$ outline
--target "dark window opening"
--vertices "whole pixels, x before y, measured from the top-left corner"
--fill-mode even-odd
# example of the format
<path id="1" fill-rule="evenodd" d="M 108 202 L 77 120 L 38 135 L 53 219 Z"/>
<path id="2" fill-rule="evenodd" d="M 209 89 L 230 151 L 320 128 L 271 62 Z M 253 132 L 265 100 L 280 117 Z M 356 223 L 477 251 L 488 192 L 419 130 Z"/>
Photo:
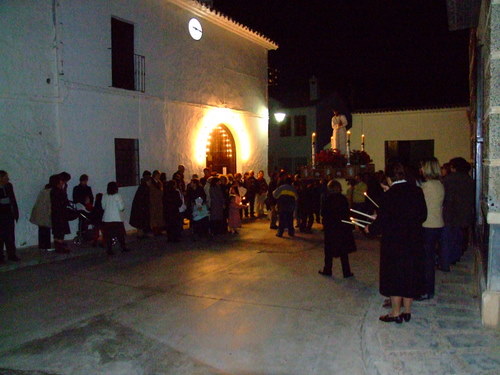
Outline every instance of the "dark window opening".
<path id="1" fill-rule="evenodd" d="M 283 122 L 279 125 L 280 127 L 280 137 L 287 137 L 292 135 L 291 128 L 291 120 L 289 116 L 286 116 Z"/>
<path id="2" fill-rule="evenodd" d="M 304 115 L 296 115 L 298 116 L 294 116 L 294 135 L 297 136 L 306 136 L 307 134 L 307 129 L 306 116 Z"/>
<path id="3" fill-rule="evenodd" d="M 418 169 L 420 166 L 420 161 L 434 156 L 434 140 L 418 140 L 408 141 L 385 141 L 385 160 L 386 164 L 393 162 L 400 162 L 404 165 Z"/>
<path id="4" fill-rule="evenodd" d="M 116 181 L 119 186 L 135 186 L 139 184 L 139 147 L 137 139 L 129 139 L 115 138 L 115 159 Z"/>
<path id="5" fill-rule="evenodd" d="M 112 70 L 112 86 L 118 88 L 131 90 L 135 90 L 134 63 L 134 25 L 111 17 L 111 26 Z"/>

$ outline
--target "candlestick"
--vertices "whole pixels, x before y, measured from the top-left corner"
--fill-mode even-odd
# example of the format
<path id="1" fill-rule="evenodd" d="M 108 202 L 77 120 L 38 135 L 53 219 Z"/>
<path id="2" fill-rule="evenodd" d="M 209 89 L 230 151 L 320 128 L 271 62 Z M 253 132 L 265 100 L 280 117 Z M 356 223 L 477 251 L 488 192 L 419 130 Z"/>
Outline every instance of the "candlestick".
<path id="1" fill-rule="evenodd" d="M 380 207 L 372 198 L 371 199 L 365 191 L 364 194 L 378 209 Z"/>
<path id="2" fill-rule="evenodd" d="M 365 220 L 364 220 L 352 217 L 350 217 L 351 222 L 352 221 L 355 221 L 366 224 L 370 224 L 373 223 Z"/>
<path id="3" fill-rule="evenodd" d="M 364 228 L 365 228 L 365 225 L 355 222 L 343 220 L 340 221 L 347 224 L 349 224 L 357 226 Z"/>
<path id="4" fill-rule="evenodd" d="M 371 215 L 367 214 L 363 212 L 352 209 L 349 210 L 353 212 L 369 218 L 373 220 L 375 220 L 375 217 Z"/>
<path id="5" fill-rule="evenodd" d="M 365 136 L 366 135 L 362 134 L 361 139 L 361 151 L 365 151 Z"/>
<path id="6" fill-rule="evenodd" d="M 311 143 L 312 151 L 312 165 L 313 169 L 315 168 L 315 164 L 316 160 L 315 161 L 316 147 L 316 134 L 314 131 L 312 134 L 312 145 Z"/>
<path id="7" fill-rule="evenodd" d="M 346 147 L 347 165 L 350 165 L 350 138 L 351 132 L 349 131 L 347 131 L 347 138 Z"/>

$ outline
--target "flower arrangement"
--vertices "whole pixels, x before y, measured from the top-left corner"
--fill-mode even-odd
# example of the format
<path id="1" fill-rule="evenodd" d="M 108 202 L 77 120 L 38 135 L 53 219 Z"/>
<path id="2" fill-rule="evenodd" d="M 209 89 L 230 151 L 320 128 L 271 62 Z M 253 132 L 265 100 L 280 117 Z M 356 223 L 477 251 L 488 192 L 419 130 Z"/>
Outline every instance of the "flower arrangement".
<path id="1" fill-rule="evenodd" d="M 317 166 L 327 166 L 335 168 L 344 168 L 347 164 L 347 157 L 343 154 L 338 149 L 328 150 L 323 150 L 316 154 L 315 158 Z M 351 165 L 365 165 L 369 164 L 372 160 L 369 155 L 366 151 L 352 150 L 350 153 L 350 161 L 349 159 Z"/>
<path id="2" fill-rule="evenodd" d="M 352 150 L 350 154 L 350 163 L 353 165 L 365 165 L 369 164 L 372 160 L 369 155 L 366 151 Z"/>
<path id="3" fill-rule="evenodd" d="M 330 150 L 321 150 L 316 156 L 316 161 L 317 165 L 322 166 L 330 166 L 336 168 L 342 168 L 346 166 L 347 162 L 347 158 L 337 149 L 332 149 L 334 150 L 328 149 Z"/>

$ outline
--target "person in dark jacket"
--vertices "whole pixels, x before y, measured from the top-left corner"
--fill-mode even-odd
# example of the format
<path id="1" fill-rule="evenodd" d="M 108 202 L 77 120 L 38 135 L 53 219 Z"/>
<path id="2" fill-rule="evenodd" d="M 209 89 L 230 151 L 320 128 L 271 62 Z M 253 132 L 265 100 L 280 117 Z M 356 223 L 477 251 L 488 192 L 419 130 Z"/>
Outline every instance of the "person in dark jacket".
<path id="1" fill-rule="evenodd" d="M 273 196 L 273 192 L 277 189 L 278 185 L 278 173 L 274 172 L 271 176 L 270 182 L 268 187 L 267 200 L 268 209 L 270 222 L 270 229 L 278 229 L 277 222 L 278 218 L 277 209 L 277 200 Z"/>
<path id="2" fill-rule="evenodd" d="M 69 249 L 64 242 L 64 236 L 70 233 L 70 230 L 67 217 L 67 208 L 69 203 L 65 188 L 67 183 L 61 175 L 54 175 L 50 177 L 49 183 L 51 187 L 50 197 L 51 199 L 51 217 L 52 231 L 54 239 L 55 251 L 59 253 L 70 253 Z"/>
<path id="3" fill-rule="evenodd" d="M 80 183 L 73 188 L 73 203 L 79 203 L 85 206 L 93 205 L 94 201 L 94 196 L 91 188 L 88 184 L 89 177 L 85 174 L 82 174 L 79 179 Z"/>
<path id="4" fill-rule="evenodd" d="M 178 164 L 178 170 L 173 174 L 172 179 L 176 181 L 177 183 L 177 187 L 184 195 L 186 192 L 186 185 L 184 179 L 185 168 L 184 165 L 180 164 L 179 166 Z"/>
<path id="5" fill-rule="evenodd" d="M 250 170 L 247 177 L 244 182 L 244 186 L 247 190 L 245 195 L 246 201 L 250 208 L 245 209 L 245 217 L 251 216 L 250 217 L 255 219 L 255 200 L 258 190 L 259 186 L 257 180 L 254 175 L 254 171 Z"/>
<path id="6" fill-rule="evenodd" d="M 0 264 L 6 263 L 3 252 L 4 245 L 6 249 L 8 260 L 15 261 L 21 260 L 16 256 L 15 235 L 15 224 L 19 218 L 19 212 L 13 186 L 9 181 L 9 176 L 7 172 L 1 169 L 0 174 Z"/>
<path id="7" fill-rule="evenodd" d="M 176 181 L 171 180 L 166 182 L 165 187 L 163 198 L 164 220 L 165 218 L 167 237 L 169 242 L 178 242 L 181 236 L 181 232 L 179 222 L 182 216 L 178 209 L 182 206 L 182 202 L 177 186 Z"/>
<path id="8" fill-rule="evenodd" d="M 88 184 L 89 177 L 85 174 L 82 174 L 79 179 L 80 183 L 73 188 L 73 202 L 83 205 L 88 212 L 92 211 L 94 200 L 94 196 L 91 188 Z M 78 228 L 82 233 L 86 233 L 88 230 L 88 221 L 80 216 Z"/>
<path id="9" fill-rule="evenodd" d="M 299 193 L 297 212 L 299 227 L 300 232 L 307 233 L 311 233 L 314 220 L 315 191 L 313 187 L 313 181 L 308 180 L 299 183 L 301 186 L 301 190 L 297 193 Z"/>
<path id="10" fill-rule="evenodd" d="M 103 230 L 103 225 L 102 221 L 104 213 L 102 206 L 102 202 L 103 194 L 101 193 L 96 194 L 94 205 L 90 214 L 90 221 L 93 226 L 93 230 L 92 245 L 95 247 L 99 245 L 99 240 L 101 233 Z M 104 240 L 104 235 L 103 238 Z M 103 245 L 104 247 L 104 242 Z"/>
<path id="11" fill-rule="evenodd" d="M 386 173 L 390 188 L 383 196 L 378 211 L 376 220 L 364 229 L 366 233 L 381 234 L 380 267 L 380 274 L 379 289 L 381 294 L 391 299 L 392 312 L 379 318 L 382 322 L 393 322 L 400 323 L 404 320 L 409 321 L 411 317 L 411 309 L 413 298 L 422 294 L 422 285 L 421 280 L 423 272 L 421 260 L 424 256 L 423 245 L 423 232 L 422 223 L 426 220 L 427 210 L 424 195 L 421 188 L 406 181 L 404 168 L 400 163 L 389 164 Z M 402 302 L 405 312 L 401 313 Z"/>
<path id="12" fill-rule="evenodd" d="M 445 176 L 442 181 L 444 186 L 445 194 L 443 205 L 443 214 L 444 226 L 441 241 L 441 249 L 439 259 L 439 268 L 446 272 L 450 271 L 450 265 L 460 260 L 464 248 L 464 244 L 467 240 L 468 231 L 473 222 L 474 212 L 474 184 L 473 180 L 468 174 L 470 166 L 465 159 L 459 157 L 450 160 L 450 167 L 451 173 Z"/>
<path id="13" fill-rule="evenodd" d="M 144 238 L 146 233 L 151 230 L 150 225 L 150 203 L 149 190 L 152 184 L 151 177 L 147 176 L 142 178 L 141 183 L 138 189 L 135 194 L 132 204 L 130 217 L 129 221 L 130 225 L 137 229 L 137 234 L 139 238 Z"/>
<path id="14" fill-rule="evenodd" d="M 223 192 L 220 186 L 220 179 L 217 177 L 212 177 L 208 182 L 209 186 L 210 185 L 209 189 L 208 198 L 210 213 L 210 229 L 212 235 L 216 235 L 220 234 L 227 233 L 227 223 L 224 223 L 224 206 L 226 202 Z"/>
<path id="15" fill-rule="evenodd" d="M 342 220 L 349 221 L 349 204 L 347 198 L 342 193 L 342 188 L 339 182 L 335 180 L 331 180 L 328 184 L 328 192 L 325 198 L 321 213 L 323 219 L 324 235 L 324 265 L 323 270 L 317 271 L 321 274 L 327 276 L 332 276 L 332 258 L 336 258 L 340 257 L 342 267 L 343 277 L 348 278 L 353 276 L 350 267 L 348 256 L 349 253 L 356 251 L 356 247 L 351 225 L 342 222 Z"/>
<path id="16" fill-rule="evenodd" d="M 298 197 L 296 189 L 292 185 L 292 179 L 289 175 L 277 189 L 273 191 L 273 197 L 277 200 L 277 204 L 279 220 L 278 230 L 276 236 L 278 237 L 282 237 L 285 229 L 287 229 L 289 237 L 293 237 L 295 233 L 293 222 L 293 215 L 296 205 L 296 201 Z"/>

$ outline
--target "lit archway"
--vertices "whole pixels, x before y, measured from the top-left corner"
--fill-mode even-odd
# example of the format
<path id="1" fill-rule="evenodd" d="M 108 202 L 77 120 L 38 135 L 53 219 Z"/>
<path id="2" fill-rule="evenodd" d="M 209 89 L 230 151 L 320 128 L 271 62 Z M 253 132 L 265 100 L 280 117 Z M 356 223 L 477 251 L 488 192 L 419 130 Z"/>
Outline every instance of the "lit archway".
<path id="1" fill-rule="evenodd" d="M 212 129 L 208 137 L 206 148 L 206 165 L 211 171 L 221 173 L 236 173 L 236 150 L 234 138 L 228 128 L 223 124 L 219 124 Z"/>

